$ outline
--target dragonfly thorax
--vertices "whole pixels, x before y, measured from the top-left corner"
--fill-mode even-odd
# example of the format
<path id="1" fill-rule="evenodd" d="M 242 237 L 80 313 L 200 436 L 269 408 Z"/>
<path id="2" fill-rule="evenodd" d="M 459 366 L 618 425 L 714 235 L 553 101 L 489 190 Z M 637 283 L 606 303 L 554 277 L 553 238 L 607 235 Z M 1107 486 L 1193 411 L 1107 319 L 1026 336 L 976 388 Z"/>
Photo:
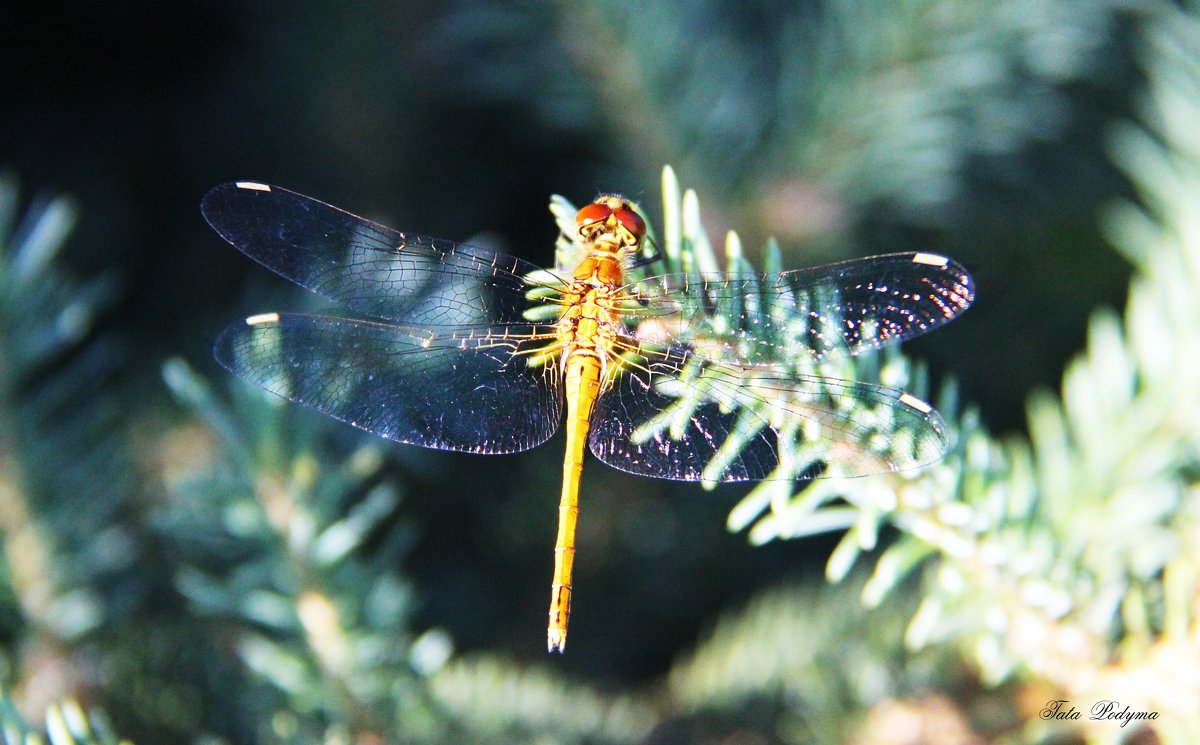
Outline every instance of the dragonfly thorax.
<path id="1" fill-rule="evenodd" d="M 580 346 L 593 349 L 598 343 L 609 340 L 621 326 L 619 311 L 619 287 L 615 285 L 599 284 L 584 280 L 574 280 L 565 294 L 569 302 L 557 323 L 557 331 L 561 340 L 571 347 Z"/>
<path id="2" fill-rule="evenodd" d="M 619 287 L 624 284 L 623 275 L 624 256 L 620 253 L 593 249 L 577 267 L 573 273 L 573 286 L 585 289 L 589 286 L 605 286 L 613 288 Z"/>
<path id="3" fill-rule="evenodd" d="M 576 279 L 571 282 L 565 294 L 568 303 L 556 326 L 556 334 L 561 352 L 561 360 L 564 370 L 570 357 L 583 356 L 597 359 L 605 373 L 600 378 L 607 381 L 608 363 L 616 357 L 614 345 L 622 327 L 618 308 L 621 294 L 619 284 L 598 282 L 595 275 L 587 279 Z"/>

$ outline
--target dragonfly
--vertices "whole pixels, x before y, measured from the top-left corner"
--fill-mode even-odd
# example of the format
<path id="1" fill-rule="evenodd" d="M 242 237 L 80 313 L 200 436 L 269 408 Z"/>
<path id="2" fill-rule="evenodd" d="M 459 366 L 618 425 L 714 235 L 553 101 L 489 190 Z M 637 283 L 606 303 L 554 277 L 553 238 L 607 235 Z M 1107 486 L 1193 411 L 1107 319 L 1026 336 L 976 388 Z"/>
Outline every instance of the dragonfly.
<path id="1" fill-rule="evenodd" d="M 823 374 L 827 361 L 900 342 L 943 325 L 964 311 L 974 299 L 973 279 L 958 262 L 932 253 L 895 253 L 773 274 L 704 275 L 696 271 L 640 277 L 647 262 L 647 224 L 633 202 L 606 194 L 579 210 L 569 236 L 578 262 L 551 270 L 487 248 L 400 232 L 284 188 L 253 182 L 235 182 L 213 187 L 202 199 L 202 215 L 222 238 L 265 267 L 350 312 L 344 317 L 283 312 L 257 313 L 224 329 L 214 344 L 214 357 L 233 373 L 273 393 L 389 440 L 436 449 L 481 454 L 512 454 L 544 443 L 565 423 L 566 439 L 547 637 L 548 652 L 564 652 L 570 611 L 580 484 L 585 445 L 599 461 L 635 475 L 712 483 L 820 476 L 854 476 L 908 470 L 937 461 L 950 446 L 946 423 L 929 404 L 901 390 Z"/>

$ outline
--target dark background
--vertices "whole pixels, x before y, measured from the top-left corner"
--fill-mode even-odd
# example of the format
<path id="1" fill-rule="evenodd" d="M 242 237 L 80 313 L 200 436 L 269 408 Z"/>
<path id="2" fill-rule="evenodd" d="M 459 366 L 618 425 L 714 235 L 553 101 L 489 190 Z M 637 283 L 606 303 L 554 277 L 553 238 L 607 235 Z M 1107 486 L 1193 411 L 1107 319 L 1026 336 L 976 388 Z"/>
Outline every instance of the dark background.
<path id="1" fill-rule="evenodd" d="M 119 303 L 104 322 L 124 340 L 123 382 L 142 417 L 186 418 L 161 385 L 162 361 L 180 355 L 221 386 L 229 376 L 210 359 L 209 345 L 223 325 L 248 313 L 303 305 L 302 295 L 228 247 L 202 222 L 197 203 L 211 185 L 240 178 L 276 183 L 408 231 L 461 240 L 483 235 L 497 247 L 539 263 L 551 264 L 555 227 L 545 205 L 553 192 L 582 203 L 600 192 L 625 192 L 659 216 L 659 170 L 669 162 L 700 195 L 710 235 L 737 228 L 755 260 L 764 239 L 779 236 L 788 268 L 887 251 L 926 250 L 953 255 L 976 273 L 978 304 L 961 320 L 907 350 L 928 362 L 936 381 L 953 376 L 994 433 L 1020 430 L 1030 389 L 1057 386 L 1065 361 L 1083 345 L 1086 314 L 1098 304 L 1120 305 L 1128 269 L 1102 240 L 1096 214 L 1126 190 L 1103 149 L 1108 126 L 1132 113 L 1136 75 L 1121 24 L 1081 25 L 1082 51 L 1047 73 L 1032 52 L 999 34 L 989 49 L 1000 82 L 970 85 L 971 66 L 944 59 L 936 72 L 937 49 L 913 50 L 912 76 L 928 88 L 929 115 L 862 125 L 891 111 L 840 88 L 839 65 L 804 67 L 813 54 L 804 41 L 835 20 L 823 3 L 701 3 L 686 11 L 671 4 L 420 2 L 370 2 L 38 3 L 9 8 L 0 30 L 0 167 L 17 176 L 26 197 L 68 193 L 82 212 L 65 257 L 76 276 L 113 271 L 123 284 Z M 715 491 L 634 478 L 589 462 L 585 470 L 570 654 L 559 663 L 595 681 L 636 682 L 662 672 L 726 608 L 737 607 L 758 588 L 820 573 L 832 542 L 821 538 L 752 548 L 723 525 L 742 488 Z M 490 649 L 521 660 L 545 659 L 541 652 L 561 463 L 562 435 L 536 451 L 506 458 L 476 458 L 388 446 L 389 457 L 406 484 L 405 515 L 420 537 L 406 568 L 423 603 L 417 625 L 444 626 L 460 649 Z M 847 48 L 870 48 L 867 22 L 841 30 Z M 888 91 L 887 75 L 906 72 L 898 62 L 867 77 Z"/>

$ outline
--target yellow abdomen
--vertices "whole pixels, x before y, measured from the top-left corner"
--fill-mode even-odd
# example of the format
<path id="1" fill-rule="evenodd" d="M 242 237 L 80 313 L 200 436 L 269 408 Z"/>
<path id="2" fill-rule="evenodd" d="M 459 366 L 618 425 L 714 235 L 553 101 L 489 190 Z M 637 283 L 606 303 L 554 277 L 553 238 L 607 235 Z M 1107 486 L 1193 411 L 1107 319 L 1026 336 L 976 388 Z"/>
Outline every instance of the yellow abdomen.
<path id="1" fill-rule="evenodd" d="M 605 346 L 612 333 L 601 330 L 602 324 L 617 322 L 613 308 L 606 307 L 603 298 L 609 296 L 614 287 L 606 282 L 598 285 L 598 277 L 620 277 L 620 268 L 614 259 L 589 257 L 583 264 L 592 266 L 587 283 L 577 275 L 577 286 L 582 285 L 585 289 L 575 294 L 575 301 L 564 314 L 560 330 L 563 352 L 567 416 L 566 427 L 567 440 L 563 466 L 563 479 L 559 510 L 559 522 L 555 550 L 555 563 L 547 638 L 549 651 L 564 651 L 570 610 L 579 488 L 584 453 L 594 404 L 607 383 L 607 360 L 612 351 Z"/>

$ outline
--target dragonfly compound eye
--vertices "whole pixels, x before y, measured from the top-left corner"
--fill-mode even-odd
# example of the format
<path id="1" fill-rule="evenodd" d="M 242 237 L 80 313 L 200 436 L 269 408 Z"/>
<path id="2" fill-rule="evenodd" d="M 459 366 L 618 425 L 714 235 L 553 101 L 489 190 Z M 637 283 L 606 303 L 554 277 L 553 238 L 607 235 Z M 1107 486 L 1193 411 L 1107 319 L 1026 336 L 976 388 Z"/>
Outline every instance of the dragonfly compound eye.
<path id="1" fill-rule="evenodd" d="M 607 203 L 598 202 L 587 205 L 578 211 L 576 218 L 577 225 L 581 227 L 587 225 L 597 222 L 601 222 L 605 220 L 612 214 L 613 210 Z"/>
<path id="2" fill-rule="evenodd" d="M 639 240 L 645 235 L 646 229 L 646 225 L 640 216 L 632 209 L 628 205 L 624 205 L 613 212 L 618 220 L 635 239 Z"/>

